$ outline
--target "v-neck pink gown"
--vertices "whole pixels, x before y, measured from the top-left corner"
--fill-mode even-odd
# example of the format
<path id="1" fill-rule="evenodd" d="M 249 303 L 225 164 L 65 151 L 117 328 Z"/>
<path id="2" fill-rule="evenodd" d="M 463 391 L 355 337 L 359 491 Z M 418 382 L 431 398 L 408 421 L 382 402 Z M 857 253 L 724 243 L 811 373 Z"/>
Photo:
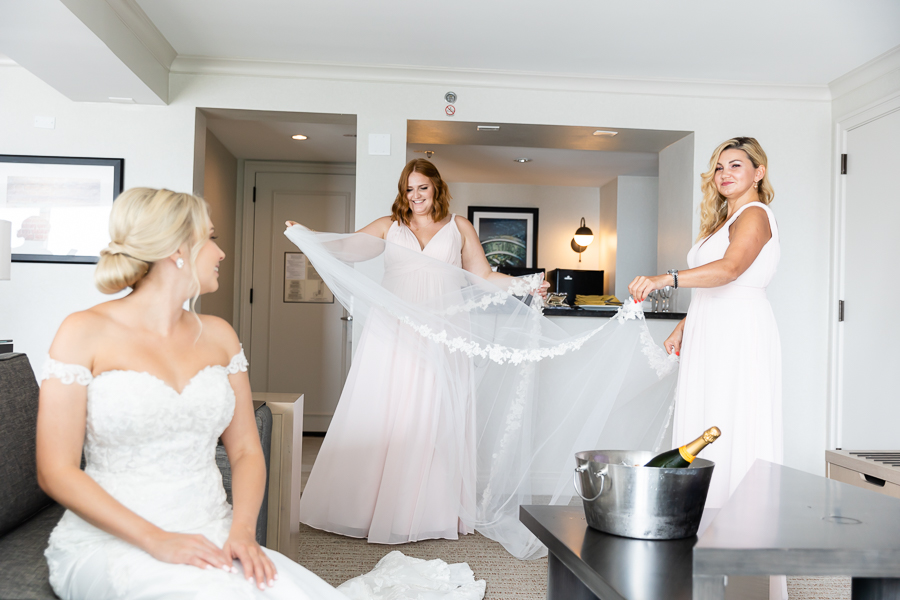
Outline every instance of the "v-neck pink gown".
<path id="1" fill-rule="evenodd" d="M 380 312 L 368 316 L 344 389 L 300 502 L 300 521 L 313 527 L 378 543 L 395 544 L 434 538 L 457 539 L 458 534 L 473 531 L 465 516 L 474 515 L 475 483 L 473 382 L 468 379 L 468 357 L 443 351 L 391 317 Z M 460 282 L 446 281 L 446 276 L 404 264 L 402 247 L 461 268 L 462 238 L 454 217 L 422 249 L 415 235 L 404 225 L 393 222 L 386 236 L 384 287 L 406 300 L 421 301 L 450 294 Z M 442 365 L 463 376 L 451 378 L 437 376 L 434 365 Z"/>
<path id="2" fill-rule="evenodd" d="M 750 267 L 733 282 L 720 287 L 695 289 L 685 324 L 676 396 L 673 436 L 673 445 L 682 445 L 696 438 L 707 428 L 718 425 L 723 435 L 703 451 L 702 457 L 716 462 L 706 507 L 721 508 L 757 458 L 779 463 L 783 461 L 783 447 L 781 389 L 781 347 L 777 326 L 765 290 L 775 273 L 780 257 L 779 233 L 772 211 L 762 203 L 754 202 L 741 207 L 717 232 L 696 244 L 688 253 L 688 267 L 694 268 L 723 258 L 730 243 L 729 227 L 745 209 L 762 207 L 768 215 L 772 235 Z"/>

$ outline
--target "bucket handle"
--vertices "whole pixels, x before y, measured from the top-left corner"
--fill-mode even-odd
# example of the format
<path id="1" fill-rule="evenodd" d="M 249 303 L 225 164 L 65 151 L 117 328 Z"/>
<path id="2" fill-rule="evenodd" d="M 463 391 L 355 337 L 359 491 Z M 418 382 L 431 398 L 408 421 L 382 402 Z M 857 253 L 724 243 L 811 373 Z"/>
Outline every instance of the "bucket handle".
<path id="1" fill-rule="evenodd" d="M 579 497 L 584 501 L 591 502 L 597 499 L 603 492 L 605 485 L 605 479 L 607 474 L 605 471 L 601 471 L 594 473 L 594 476 L 601 478 L 600 490 L 594 497 L 590 498 L 585 497 L 582 490 L 579 485 L 579 475 L 588 469 L 588 464 L 586 463 L 576 467 L 573 476 L 573 485 Z"/>

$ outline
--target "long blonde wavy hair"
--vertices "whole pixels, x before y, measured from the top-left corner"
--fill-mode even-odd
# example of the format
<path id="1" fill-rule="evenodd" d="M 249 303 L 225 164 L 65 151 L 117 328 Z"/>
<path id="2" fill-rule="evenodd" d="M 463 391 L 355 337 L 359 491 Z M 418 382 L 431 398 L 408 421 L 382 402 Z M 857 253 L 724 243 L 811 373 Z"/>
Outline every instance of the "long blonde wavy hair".
<path id="1" fill-rule="evenodd" d="M 109 231 L 112 242 L 100 252 L 100 258 L 95 271 L 95 284 L 100 291 L 107 294 L 114 294 L 126 288 L 136 289 L 155 263 L 172 255 L 185 243 L 189 248 L 188 259 L 194 282 L 190 307 L 193 312 L 201 289 L 195 266 L 196 258 L 209 236 L 209 210 L 206 201 L 188 193 L 177 193 L 166 189 L 132 188 L 122 193 L 115 201 L 110 216 Z"/>
<path id="2" fill-rule="evenodd" d="M 700 206 L 700 232 L 696 240 L 705 238 L 713 233 L 727 218 L 728 208 L 726 198 L 719 193 L 714 180 L 716 169 L 721 153 L 730 149 L 737 149 L 745 152 L 755 168 L 762 166 L 767 167 L 763 177 L 759 180 L 757 190 L 760 202 L 766 205 L 770 204 L 774 198 L 774 191 L 769 179 L 768 172 L 767 156 L 758 141 L 751 137 L 737 137 L 725 141 L 716 148 L 711 157 L 708 170 L 701 174 L 701 189 L 703 196 Z"/>

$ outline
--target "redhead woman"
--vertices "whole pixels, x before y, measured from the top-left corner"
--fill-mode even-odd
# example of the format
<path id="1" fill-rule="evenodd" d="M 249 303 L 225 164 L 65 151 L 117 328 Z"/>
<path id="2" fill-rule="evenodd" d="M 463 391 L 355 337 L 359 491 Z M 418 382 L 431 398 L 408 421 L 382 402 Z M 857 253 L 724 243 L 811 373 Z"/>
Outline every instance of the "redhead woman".
<path id="1" fill-rule="evenodd" d="M 196 297 L 218 288 L 218 264 L 226 257 L 217 244 L 205 201 L 192 195 L 137 187 L 122 194 L 113 205 L 110 221 L 111 244 L 102 251 L 95 275 L 97 287 L 107 294 L 131 288 L 130 294 L 67 317 L 55 337 L 42 376 L 37 432 L 38 481 L 44 490 L 68 509 L 51 535 L 46 553 L 53 590 L 64 600 L 207 598 L 340 599 L 345 597 L 296 562 L 256 544 L 255 531 L 266 480 L 265 466 L 252 406 L 246 361 L 234 331 L 225 321 L 193 312 Z M 215 460 L 215 446 L 221 436 L 233 471 L 233 508 L 228 504 Z M 86 469 L 78 468 L 83 451 Z M 190 299 L 191 311 L 182 307 Z"/>
<path id="2" fill-rule="evenodd" d="M 353 537 L 366 537 L 370 542 L 395 544 L 434 538 L 457 539 L 458 535 L 474 531 L 468 519 L 475 514 L 474 382 L 468 380 L 468 357 L 443 351 L 439 345 L 429 343 L 395 318 L 379 314 L 367 320 L 341 398 L 301 499 L 300 521 L 313 527 Z M 412 257 L 425 256 L 458 267 L 494 283 L 509 282 L 512 278 L 491 270 L 474 227 L 467 219 L 449 213 L 450 192 L 435 166 L 425 159 L 410 160 L 401 174 L 391 214 L 374 221 L 359 231 L 386 240 L 384 287 L 401 299 L 414 301 L 439 297 L 457 285 L 428 270 L 408 268 Z M 461 374 L 448 388 L 435 373 L 436 369 Z M 546 283 L 537 291 L 545 295 Z"/>

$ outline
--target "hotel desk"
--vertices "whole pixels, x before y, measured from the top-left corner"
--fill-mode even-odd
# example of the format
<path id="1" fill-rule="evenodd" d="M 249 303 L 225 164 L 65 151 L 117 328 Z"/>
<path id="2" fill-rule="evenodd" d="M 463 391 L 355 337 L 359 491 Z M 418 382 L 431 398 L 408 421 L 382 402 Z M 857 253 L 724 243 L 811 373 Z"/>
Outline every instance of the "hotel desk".
<path id="1" fill-rule="evenodd" d="M 548 547 L 548 600 L 724 600 L 726 576 L 796 575 L 852 576 L 853 600 L 900 600 L 900 565 L 900 500 L 758 459 L 722 510 L 705 510 L 697 537 L 667 541 L 636 540 L 603 533 L 587 527 L 582 506 L 520 506 L 520 521 Z"/>
<path id="2" fill-rule="evenodd" d="M 877 600 L 900 599 L 900 533 L 900 500 L 790 468 L 757 460 L 729 500 L 699 539 L 693 550 L 693 600 L 721 600 L 725 594 L 725 577 L 729 575 L 769 575 L 852 576 L 852 600 Z"/>

